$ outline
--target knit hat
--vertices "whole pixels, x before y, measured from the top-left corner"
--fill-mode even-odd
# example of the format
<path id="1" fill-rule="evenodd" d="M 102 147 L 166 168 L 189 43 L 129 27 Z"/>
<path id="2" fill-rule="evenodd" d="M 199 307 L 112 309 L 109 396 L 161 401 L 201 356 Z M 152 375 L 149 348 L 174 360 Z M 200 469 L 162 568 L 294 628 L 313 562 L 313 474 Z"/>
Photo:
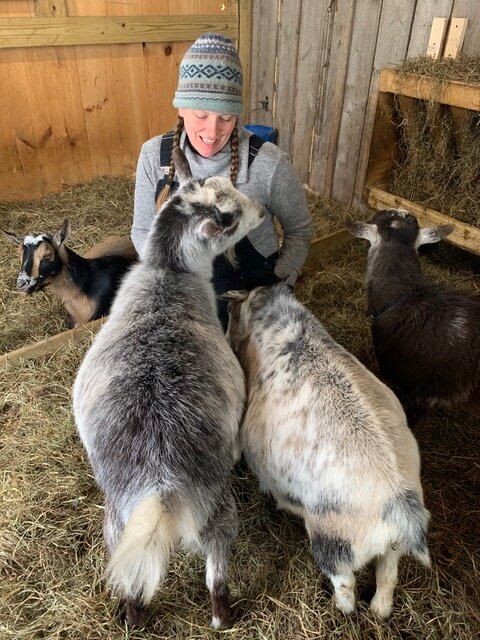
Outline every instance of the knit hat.
<path id="1" fill-rule="evenodd" d="M 201 35 L 187 51 L 184 56 L 180 66 L 179 81 L 173 104 L 175 108 L 183 108 L 198 109 L 225 114 L 234 114 L 239 115 L 243 112 L 242 91 L 242 68 L 238 53 L 232 40 L 223 35 L 214 33 L 206 33 Z"/>

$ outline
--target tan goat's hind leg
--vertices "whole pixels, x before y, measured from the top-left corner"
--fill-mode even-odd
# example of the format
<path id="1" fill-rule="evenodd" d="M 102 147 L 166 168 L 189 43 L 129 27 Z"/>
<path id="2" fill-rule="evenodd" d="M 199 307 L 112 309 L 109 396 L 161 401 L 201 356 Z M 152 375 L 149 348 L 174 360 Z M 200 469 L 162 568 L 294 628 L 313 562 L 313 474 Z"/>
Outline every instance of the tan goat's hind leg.
<path id="1" fill-rule="evenodd" d="M 370 605 L 372 611 L 382 618 L 387 618 L 391 613 L 393 602 L 393 594 L 398 578 L 398 566 L 401 555 L 401 551 L 389 548 L 385 555 L 379 556 L 376 560 L 376 591 Z"/>

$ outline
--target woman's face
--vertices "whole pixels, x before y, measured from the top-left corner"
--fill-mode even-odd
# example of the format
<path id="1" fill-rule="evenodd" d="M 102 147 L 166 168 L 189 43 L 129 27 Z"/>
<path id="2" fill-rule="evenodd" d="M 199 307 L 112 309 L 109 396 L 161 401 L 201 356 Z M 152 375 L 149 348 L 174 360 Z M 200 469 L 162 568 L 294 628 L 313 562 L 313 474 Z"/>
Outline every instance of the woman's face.
<path id="1" fill-rule="evenodd" d="M 220 114 L 215 112 L 184 108 L 179 108 L 179 114 L 184 120 L 184 125 L 190 143 L 199 154 L 207 158 L 214 155 L 223 148 L 230 138 L 232 132 L 236 124 L 237 120 L 236 116 L 231 114 Z"/>

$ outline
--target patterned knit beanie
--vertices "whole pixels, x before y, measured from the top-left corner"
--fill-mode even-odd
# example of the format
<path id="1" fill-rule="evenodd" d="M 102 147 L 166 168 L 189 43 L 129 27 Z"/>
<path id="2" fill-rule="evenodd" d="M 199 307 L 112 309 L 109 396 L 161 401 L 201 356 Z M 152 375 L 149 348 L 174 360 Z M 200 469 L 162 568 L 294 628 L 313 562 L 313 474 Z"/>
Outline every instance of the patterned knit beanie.
<path id="1" fill-rule="evenodd" d="M 242 68 L 238 53 L 233 43 L 228 37 L 214 33 L 206 33 L 201 35 L 187 51 L 180 65 L 179 81 L 173 104 L 174 108 L 181 108 L 200 109 L 206 111 L 212 111 L 223 114 L 234 114 L 239 115 L 243 112 L 242 91 Z"/>

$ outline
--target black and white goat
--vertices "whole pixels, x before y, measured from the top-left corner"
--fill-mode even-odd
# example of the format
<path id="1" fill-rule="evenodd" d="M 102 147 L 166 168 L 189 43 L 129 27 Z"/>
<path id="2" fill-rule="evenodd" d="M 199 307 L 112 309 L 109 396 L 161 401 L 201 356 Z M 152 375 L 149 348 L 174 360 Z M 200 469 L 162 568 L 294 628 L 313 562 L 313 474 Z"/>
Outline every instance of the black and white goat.
<path id="1" fill-rule="evenodd" d="M 237 190 L 227 178 L 214 177 L 199 181 L 191 179 L 188 164 L 180 148 L 175 152 L 175 164 L 181 187 L 156 216 L 147 240 L 144 258 L 124 279 L 107 320 L 84 359 L 74 385 L 73 404 L 77 428 L 106 501 L 104 534 L 111 556 L 108 569 L 109 583 L 126 600 L 128 621 L 134 625 L 143 619 L 143 609 L 151 600 L 167 570 L 170 551 L 178 540 L 184 541 L 206 556 L 206 582 L 212 596 L 213 628 L 228 626 L 230 617 L 227 569 L 231 546 L 237 531 L 236 507 L 230 487 L 231 469 L 239 455 L 238 432 L 245 401 L 244 374 L 227 341 L 217 316 L 215 296 L 211 280 L 213 259 L 237 242 L 264 219 L 264 211 Z"/>
<path id="2" fill-rule="evenodd" d="M 405 414 L 396 396 L 352 355 L 334 341 L 321 324 L 294 296 L 286 283 L 267 288 L 258 288 L 250 292 L 231 292 L 229 338 L 247 374 L 248 386 L 248 404 L 241 430 L 241 442 L 247 462 L 259 479 L 261 489 L 271 493 L 280 507 L 303 518 L 310 539 L 314 560 L 333 583 L 335 605 L 345 613 L 351 613 L 355 606 L 355 571 L 376 558 L 377 589 L 370 606 L 380 617 L 387 617 L 391 611 L 399 558 L 409 552 L 426 565 L 430 561 L 425 536 L 429 514 L 423 505 L 418 446 L 407 425 Z"/>
<path id="3" fill-rule="evenodd" d="M 72 326 L 76 326 L 108 314 L 111 304 L 122 278 L 136 259 L 126 251 L 121 238 L 116 246 L 112 238 L 90 249 L 90 258 L 81 256 L 65 246 L 65 242 L 70 233 L 70 222 L 65 219 L 60 230 L 53 235 L 44 233 L 21 236 L 8 231 L 3 231 L 4 236 L 20 246 L 21 268 L 17 278 L 17 290 L 27 295 L 46 288 L 60 298 L 70 318 Z"/>
<path id="4" fill-rule="evenodd" d="M 443 225 L 430 228 L 420 228 L 415 217 L 403 210 L 384 210 L 375 215 L 371 224 L 356 222 L 349 223 L 351 233 L 370 242 L 367 267 L 368 304 L 374 348 L 382 374 L 398 393 L 408 408 L 416 409 L 437 404 L 447 406 L 461 403 L 478 402 L 480 395 L 480 297 L 459 292 L 429 281 L 422 273 L 418 252 L 419 246 L 440 241 L 453 231 L 453 225 Z"/>

